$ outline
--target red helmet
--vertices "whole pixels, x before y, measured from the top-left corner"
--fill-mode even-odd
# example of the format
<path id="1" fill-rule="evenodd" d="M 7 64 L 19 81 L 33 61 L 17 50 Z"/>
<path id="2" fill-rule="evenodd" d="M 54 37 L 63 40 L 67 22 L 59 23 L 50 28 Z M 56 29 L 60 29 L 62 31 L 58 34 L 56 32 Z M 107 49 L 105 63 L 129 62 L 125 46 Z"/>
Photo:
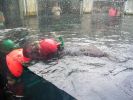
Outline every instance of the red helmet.
<path id="1" fill-rule="evenodd" d="M 112 17 L 115 17 L 117 14 L 117 9 L 116 9 L 112 7 L 109 9 L 108 15 Z"/>
<path id="2" fill-rule="evenodd" d="M 12 51 L 6 56 L 6 60 L 8 68 L 12 75 L 13 75 L 16 77 L 22 76 L 21 75 L 23 72 L 23 68 L 22 63 L 25 63 L 30 61 L 30 59 L 23 56 L 23 49 L 16 49 Z"/>
<path id="3" fill-rule="evenodd" d="M 43 39 L 45 40 L 41 40 L 39 43 L 40 48 L 39 46 L 40 50 L 40 54 L 45 56 L 46 58 L 49 54 L 53 54 L 57 52 L 58 48 L 58 43 L 52 39 Z"/>

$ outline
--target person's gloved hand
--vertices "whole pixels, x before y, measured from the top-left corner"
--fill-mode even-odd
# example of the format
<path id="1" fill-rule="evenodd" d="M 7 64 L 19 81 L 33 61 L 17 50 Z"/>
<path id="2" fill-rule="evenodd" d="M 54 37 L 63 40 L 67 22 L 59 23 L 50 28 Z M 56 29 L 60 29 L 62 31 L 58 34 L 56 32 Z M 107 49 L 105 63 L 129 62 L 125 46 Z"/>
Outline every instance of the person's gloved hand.
<path id="1" fill-rule="evenodd" d="M 37 63 L 37 61 L 33 60 L 32 61 L 24 63 L 21 64 L 25 67 L 29 67 Z"/>

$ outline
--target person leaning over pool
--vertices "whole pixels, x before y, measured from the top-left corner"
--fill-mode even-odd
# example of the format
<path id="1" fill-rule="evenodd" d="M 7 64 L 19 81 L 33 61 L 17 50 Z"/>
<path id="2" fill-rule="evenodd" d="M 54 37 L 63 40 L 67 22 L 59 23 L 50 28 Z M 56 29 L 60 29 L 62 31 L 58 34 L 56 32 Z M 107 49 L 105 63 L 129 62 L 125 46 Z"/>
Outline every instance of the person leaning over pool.
<path id="1" fill-rule="evenodd" d="M 60 37 L 61 42 L 57 42 L 56 40 L 52 39 L 41 39 L 37 41 L 32 40 L 30 41 L 31 40 L 26 41 L 24 45 L 23 46 L 23 52 L 24 56 L 33 60 L 41 60 L 46 61 L 56 57 L 60 54 L 58 53 L 63 50 L 64 44 L 62 38 Z"/>
<path id="2" fill-rule="evenodd" d="M 21 63 L 18 60 L 23 58 L 19 58 L 21 54 L 21 53 L 20 49 L 19 52 L 15 52 L 15 54 L 13 54 L 14 51 L 18 51 L 17 47 L 13 41 L 9 39 L 7 39 L 0 42 L 0 76 L 1 80 L 0 84 L 3 92 L 4 92 L 4 96 L 6 100 L 13 100 L 11 99 L 13 95 L 15 95 L 13 96 L 19 95 L 19 97 L 23 97 L 23 95 L 22 91 L 19 91 L 23 89 L 19 89 L 20 87 L 20 85 L 16 84 L 21 82 L 21 78 L 22 72 L 23 72 L 21 67 L 23 67 Z M 20 59 L 15 59 L 15 57 L 18 58 Z"/>

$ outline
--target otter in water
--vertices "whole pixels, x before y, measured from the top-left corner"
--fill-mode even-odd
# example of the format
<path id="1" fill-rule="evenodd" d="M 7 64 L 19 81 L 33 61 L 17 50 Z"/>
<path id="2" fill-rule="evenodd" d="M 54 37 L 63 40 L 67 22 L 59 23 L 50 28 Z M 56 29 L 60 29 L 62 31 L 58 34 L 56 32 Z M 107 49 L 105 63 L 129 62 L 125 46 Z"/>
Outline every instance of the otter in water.
<path id="1" fill-rule="evenodd" d="M 108 54 L 102 51 L 95 46 L 93 45 L 89 45 L 91 46 L 84 46 L 80 47 L 82 46 L 76 47 L 68 47 L 66 48 L 62 51 L 64 55 L 73 56 L 84 56 L 97 57 L 107 57 L 108 55 Z"/>

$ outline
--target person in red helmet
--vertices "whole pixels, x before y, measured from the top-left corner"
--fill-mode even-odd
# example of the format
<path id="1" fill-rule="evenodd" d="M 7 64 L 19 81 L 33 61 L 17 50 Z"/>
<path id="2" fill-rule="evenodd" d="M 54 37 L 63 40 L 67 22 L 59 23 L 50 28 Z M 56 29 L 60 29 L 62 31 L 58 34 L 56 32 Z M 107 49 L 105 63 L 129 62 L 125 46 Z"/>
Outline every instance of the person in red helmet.
<path id="1" fill-rule="evenodd" d="M 7 86 L 6 84 L 7 91 L 10 95 L 11 97 L 20 99 L 24 98 L 24 87 L 22 79 L 24 72 L 24 68 L 26 67 L 22 64 L 30 62 L 30 59 L 25 57 L 23 54 L 23 49 L 21 48 L 17 49 L 15 49 L 9 52 L 6 56 L 6 65 L 8 66 L 6 66 L 8 70 L 6 77 L 7 81 Z"/>
<path id="2" fill-rule="evenodd" d="M 23 86 L 21 82 L 21 77 L 23 74 L 24 68 L 23 63 L 26 63 L 30 61 L 30 59 L 23 56 L 23 50 L 22 48 L 18 49 L 16 48 L 18 48 L 12 40 L 8 39 L 1 41 L 0 42 L 0 94 L 3 99 L 0 98 L 0 100 L 13 100 L 11 99 L 13 95 L 19 95 L 19 99 L 21 97 L 23 97 L 23 92 L 18 90 L 22 90 L 22 86 Z"/>
<path id="3" fill-rule="evenodd" d="M 29 40 L 24 44 L 23 49 L 23 53 L 25 57 L 30 58 L 33 60 L 41 60 L 46 61 L 55 57 L 57 57 L 58 54 L 62 47 L 61 48 L 61 43 L 56 41 L 53 39 L 42 39 L 38 41 L 29 41 Z"/>

